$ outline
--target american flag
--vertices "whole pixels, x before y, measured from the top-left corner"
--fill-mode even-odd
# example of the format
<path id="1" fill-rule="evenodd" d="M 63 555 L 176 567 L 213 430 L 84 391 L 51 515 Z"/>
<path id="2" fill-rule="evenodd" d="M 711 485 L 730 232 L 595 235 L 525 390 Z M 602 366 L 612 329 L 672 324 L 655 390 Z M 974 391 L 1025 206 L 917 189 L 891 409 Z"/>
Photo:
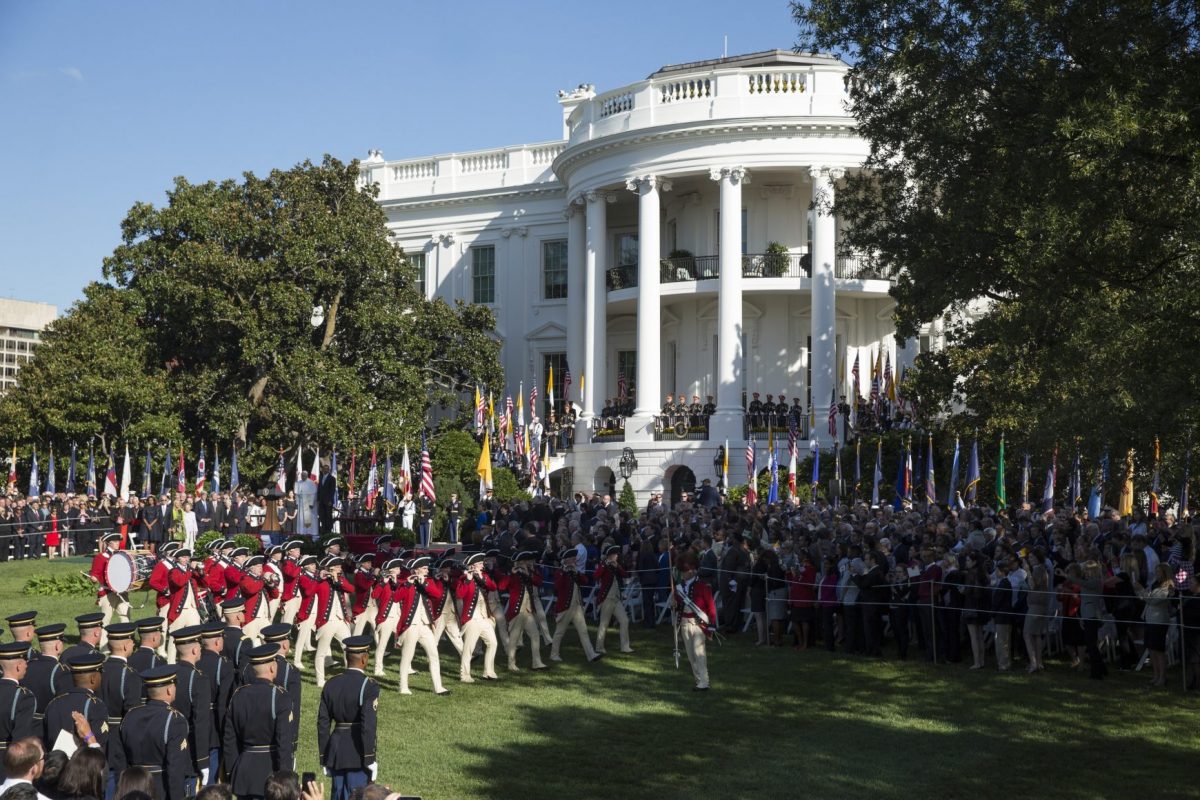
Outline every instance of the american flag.
<path id="1" fill-rule="evenodd" d="M 853 397 L 856 401 L 859 396 L 860 380 L 860 369 L 859 354 L 856 352 L 852 368 L 852 373 L 853 383 L 852 387 Z"/>
<path id="2" fill-rule="evenodd" d="M 205 450 L 202 445 L 197 465 L 196 492 L 203 492 L 206 481 L 206 471 Z"/>
<path id="3" fill-rule="evenodd" d="M 569 365 L 564 365 L 563 386 L 563 400 L 569 400 L 569 391 L 572 384 L 572 378 Z"/>
<path id="4" fill-rule="evenodd" d="M 366 509 L 373 510 L 379 489 L 376 448 L 373 445 L 366 490 Z"/>
<path id="5" fill-rule="evenodd" d="M 894 382 L 890 359 L 890 350 L 886 355 L 884 371 L 884 393 L 891 402 L 895 403 L 897 399 L 896 391 Z"/>
<path id="6" fill-rule="evenodd" d="M 529 399 L 530 411 L 531 415 L 536 415 L 537 405 L 539 394 L 538 388 L 535 380 L 530 390 Z"/>
<path id="7" fill-rule="evenodd" d="M 873 366 L 870 393 L 870 399 L 872 406 L 878 408 L 880 396 L 880 366 L 877 359 L 877 363 Z"/>
<path id="8" fill-rule="evenodd" d="M 831 390 L 831 402 L 829 407 L 828 420 L 828 434 L 836 440 L 837 436 L 837 410 L 836 393 Z"/>
<path id="9" fill-rule="evenodd" d="M 421 456 L 421 468 L 420 486 L 419 491 L 421 495 L 426 497 L 431 503 L 436 501 L 432 469 L 429 451 L 427 445 L 426 437 L 423 431 L 422 435 Z"/>
<path id="10" fill-rule="evenodd" d="M 475 401 L 476 405 L 475 412 L 475 426 L 477 432 L 482 432 L 485 416 L 485 410 L 486 408 L 483 394 L 477 385 L 475 393 Z"/>
<path id="11" fill-rule="evenodd" d="M 513 412 L 513 404 L 512 395 L 506 396 L 506 404 L 505 409 L 502 413 L 500 423 L 500 440 L 503 442 L 507 437 L 511 427 Z"/>
<path id="12" fill-rule="evenodd" d="M 623 400 L 627 398 L 627 381 L 624 372 L 620 372 L 618 376 L 618 397 Z"/>
<path id="13" fill-rule="evenodd" d="M 747 441 L 746 458 L 748 480 L 746 496 L 746 503 L 752 506 L 757 504 L 757 495 L 756 486 L 757 478 L 755 466 L 756 457 L 754 440 L 751 438 Z"/>

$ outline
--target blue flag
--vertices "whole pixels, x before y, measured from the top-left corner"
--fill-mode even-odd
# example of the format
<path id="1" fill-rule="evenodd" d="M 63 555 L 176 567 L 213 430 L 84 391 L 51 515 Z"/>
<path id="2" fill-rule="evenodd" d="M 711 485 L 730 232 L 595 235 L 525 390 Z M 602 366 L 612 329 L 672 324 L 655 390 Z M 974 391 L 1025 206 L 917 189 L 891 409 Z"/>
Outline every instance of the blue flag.
<path id="1" fill-rule="evenodd" d="M 1088 511 L 1089 519 L 1097 519 L 1100 515 L 1103 502 L 1103 496 L 1104 488 L 1108 478 L 1108 454 L 1106 450 L 1102 455 L 1095 482 L 1093 483 L 1088 502 Z"/>
<path id="2" fill-rule="evenodd" d="M 220 474 L 219 447 L 214 443 L 214 461 L 212 470 L 211 485 L 211 492 L 215 494 L 220 494 Z"/>
<path id="3" fill-rule="evenodd" d="M 55 462 L 53 450 L 51 447 L 47 469 L 47 475 L 45 488 L 45 492 L 51 494 L 56 494 Z"/>
<path id="4" fill-rule="evenodd" d="M 877 453 L 873 476 L 872 505 L 878 507 L 880 504 L 880 488 L 882 481 L 881 461 L 882 455 L 882 440 L 877 441 Z"/>
<path id="5" fill-rule="evenodd" d="M 1041 510 L 1044 513 L 1052 510 L 1053 506 L 1055 490 L 1057 466 L 1057 447 L 1052 462 L 1048 470 L 1042 499 Z"/>
<path id="6" fill-rule="evenodd" d="M 973 442 L 967 470 L 966 481 L 966 500 L 969 505 L 975 505 L 977 501 L 977 497 L 980 478 L 980 468 L 978 454 L 978 443 L 976 438 Z"/>
<path id="7" fill-rule="evenodd" d="M 957 489 L 958 477 L 960 466 L 960 441 L 956 436 L 952 462 L 952 467 L 949 479 L 947 498 L 947 504 L 952 507 L 965 507 L 961 500 L 957 495 Z"/>
<path id="8" fill-rule="evenodd" d="M 169 488 L 172 484 L 174 478 L 170 451 L 170 446 L 168 445 L 165 456 L 163 472 L 161 478 L 159 495 L 169 494 Z"/>
<path id="9" fill-rule="evenodd" d="M 152 490 L 152 456 L 151 447 L 147 445 L 144 461 L 143 478 L 141 496 L 144 499 L 150 497 Z"/>
<path id="10" fill-rule="evenodd" d="M 238 469 L 237 450 L 235 445 L 233 446 L 231 458 L 230 485 L 230 491 L 234 491 L 240 486 L 240 479 Z"/>
<path id="11" fill-rule="evenodd" d="M 779 498 L 779 490 L 777 462 L 777 456 L 772 432 L 769 432 L 768 455 L 768 467 L 771 479 L 769 485 L 767 503 L 772 504 L 778 503 Z"/>
<path id="12" fill-rule="evenodd" d="M 1073 510 L 1082 499 L 1081 473 L 1080 454 L 1078 449 L 1073 464 L 1070 480 L 1069 495 L 1070 504 Z"/>
<path id="13" fill-rule="evenodd" d="M 396 501 L 395 488 L 393 484 L 392 467 L 390 453 L 386 455 L 385 464 L 385 470 L 383 491 L 384 501 L 391 505 L 395 505 Z"/>
<path id="14" fill-rule="evenodd" d="M 68 472 L 65 487 L 65 491 L 69 494 L 74 494 L 76 489 L 76 471 L 77 467 L 76 458 L 76 445 L 72 443 Z"/>
<path id="15" fill-rule="evenodd" d="M 28 497 L 38 497 L 40 494 L 40 480 L 36 448 L 33 448 L 28 493 Z"/>
<path id="16" fill-rule="evenodd" d="M 89 446 L 89 456 L 86 480 L 87 480 L 86 489 L 87 496 L 92 498 L 96 497 L 97 486 L 96 485 L 96 477 L 94 459 L 94 452 L 91 446 Z"/>

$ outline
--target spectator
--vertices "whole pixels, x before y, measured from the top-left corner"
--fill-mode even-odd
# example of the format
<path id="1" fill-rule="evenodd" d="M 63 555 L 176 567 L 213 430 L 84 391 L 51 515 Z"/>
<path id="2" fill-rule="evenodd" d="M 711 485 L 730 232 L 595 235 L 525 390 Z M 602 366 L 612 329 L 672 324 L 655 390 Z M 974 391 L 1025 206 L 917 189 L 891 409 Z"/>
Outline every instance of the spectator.
<path id="1" fill-rule="evenodd" d="M 42 774 L 35 784 L 39 792 L 54 800 L 61 800 L 58 784 L 62 774 L 70 758 L 63 751 L 53 750 L 45 754 L 42 764 Z"/>
<path id="2" fill-rule="evenodd" d="M 103 800 L 105 796 L 105 787 L 108 771 L 107 761 L 102 748 L 81 748 L 72 755 L 59 780 L 58 788 L 62 800 Z"/>
<path id="3" fill-rule="evenodd" d="M 204 787 L 196 794 L 196 800 L 235 800 L 228 784 L 222 783 L 216 783 Z"/>
<path id="4" fill-rule="evenodd" d="M 139 766 L 129 766 L 121 772 L 116 785 L 115 800 L 135 800 L 128 795 L 139 793 L 154 798 L 155 792 L 153 777 L 147 769 Z"/>
<path id="5" fill-rule="evenodd" d="M 265 800 L 300 800 L 301 796 L 300 778 L 294 771 L 282 770 L 269 776 L 265 785 Z"/>
<path id="6" fill-rule="evenodd" d="M 41 741 L 33 737 L 28 737 L 14 742 L 7 747 L 3 757 L 3 762 L 6 778 L 0 786 L 0 792 L 7 794 L 16 787 L 20 787 L 18 793 L 25 796 L 21 800 L 51 800 L 36 789 L 35 785 L 42 773 L 44 751 Z"/>
<path id="7" fill-rule="evenodd" d="M 1150 653 L 1150 658 L 1153 670 L 1151 685 L 1160 687 L 1166 685 L 1166 640 L 1171 611 L 1171 601 L 1175 593 L 1174 578 L 1170 564 L 1158 563 L 1156 567 L 1152 584 L 1148 589 L 1135 581 L 1134 588 L 1145 602 L 1144 618 L 1145 622 L 1145 644 Z"/>

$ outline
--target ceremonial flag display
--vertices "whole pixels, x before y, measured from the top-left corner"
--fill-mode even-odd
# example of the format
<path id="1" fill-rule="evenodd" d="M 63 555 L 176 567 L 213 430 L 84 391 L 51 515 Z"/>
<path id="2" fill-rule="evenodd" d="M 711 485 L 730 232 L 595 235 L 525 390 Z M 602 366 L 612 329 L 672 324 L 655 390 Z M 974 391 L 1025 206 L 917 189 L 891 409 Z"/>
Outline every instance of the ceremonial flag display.
<path id="1" fill-rule="evenodd" d="M 1134 451 L 1131 447 L 1127 452 L 1124 480 L 1122 485 L 1122 489 L 1118 505 L 1118 513 L 1122 516 L 1128 516 L 1132 514 L 1134 493 L 1133 477 L 1134 465 Z"/>
<path id="2" fill-rule="evenodd" d="M 320 466 L 319 447 L 314 446 L 314 452 L 312 464 L 310 471 L 311 479 L 314 481 L 319 481 L 320 471 Z"/>
<path id="3" fill-rule="evenodd" d="M 996 488 L 996 497 L 998 507 L 1002 508 L 1007 505 L 1006 494 L 1005 467 L 1005 439 L 1002 433 L 1000 440 L 997 469 Z"/>
<path id="4" fill-rule="evenodd" d="M 331 455 L 330 476 L 333 481 L 333 505 L 336 509 L 340 505 L 340 501 L 338 481 L 338 471 L 336 445 Z"/>
<path id="5" fill-rule="evenodd" d="M 835 501 L 840 498 L 842 479 L 842 468 L 840 456 L 841 449 L 835 446 L 833 449 L 835 458 L 834 477 L 834 497 Z"/>
<path id="6" fill-rule="evenodd" d="M 1092 487 L 1088 502 L 1088 518 L 1094 520 L 1099 517 L 1102 509 L 1104 489 L 1108 479 L 1109 465 L 1107 450 L 1102 456 L 1095 480 Z"/>
<path id="7" fill-rule="evenodd" d="M 813 488 L 814 496 L 816 489 L 819 485 L 820 443 L 816 440 L 811 441 L 812 457 L 812 468 L 810 484 Z"/>
<path id="8" fill-rule="evenodd" d="M 1022 473 L 1021 486 L 1021 504 L 1026 506 L 1029 502 L 1031 478 L 1031 470 L 1030 457 L 1029 453 L 1025 453 Z"/>
<path id="9" fill-rule="evenodd" d="M 87 469 L 86 484 L 86 493 L 88 497 L 95 498 L 97 494 L 97 482 L 94 459 L 94 452 L 91 446 L 89 446 L 89 457 Z"/>
<path id="10" fill-rule="evenodd" d="M 960 440 L 956 435 L 953 454 L 951 470 L 949 478 L 947 498 L 947 504 L 953 507 L 965 507 L 965 505 L 957 494 L 957 485 L 960 463 Z"/>
<path id="11" fill-rule="evenodd" d="M 565 400 L 570 400 L 569 391 L 572 384 L 572 375 L 568 365 L 565 365 L 563 379 L 563 396 Z"/>
<path id="12" fill-rule="evenodd" d="M 130 493 L 131 479 L 131 463 L 128 445 L 126 442 L 123 463 L 119 491 L 119 496 L 122 501 L 127 501 Z"/>
<path id="13" fill-rule="evenodd" d="M 1154 454 L 1152 478 L 1152 482 L 1149 494 L 1149 514 L 1152 519 L 1159 515 L 1159 488 L 1160 450 L 1159 439 L 1156 435 L 1154 443 Z"/>
<path id="14" fill-rule="evenodd" d="M 393 508 L 396 504 L 395 488 L 393 484 L 393 478 L 391 457 L 389 452 L 385 457 L 385 465 L 383 485 L 382 491 L 384 500 L 389 508 Z"/>
<path id="15" fill-rule="evenodd" d="M 31 465 L 28 489 L 28 496 L 32 498 L 40 496 L 40 479 L 38 465 L 36 447 L 32 452 Z"/>
<path id="16" fill-rule="evenodd" d="M 937 503 L 936 487 L 934 471 L 933 450 L 933 444 L 932 435 L 930 435 L 928 441 L 926 464 L 925 495 L 926 503 L 931 506 Z"/>
<path id="17" fill-rule="evenodd" d="M 620 400 L 625 400 L 627 396 L 627 380 L 624 372 L 623 371 L 618 374 L 618 396 Z"/>
<path id="18" fill-rule="evenodd" d="M 753 436 L 747 440 L 746 455 L 745 453 L 748 479 L 747 484 L 746 503 L 752 506 L 757 503 L 757 495 L 756 484 L 757 478 L 755 466 L 755 447 Z"/>
<path id="19" fill-rule="evenodd" d="M 827 426 L 829 435 L 836 441 L 837 439 L 837 410 L 836 393 L 831 389 L 831 400 L 828 413 L 828 424 Z"/>
<path id="20" fill-rule="evenodd" d="M 413 492 L 412 471 L 407 444 L 405 444 L 400 467 L 399 480 L 400 495 L 403 497 Z"/>
<path id="21" fill-rule="evenodd" d="M 294 485 L 299 483 L 303 479 L 304 471 L 302 460 L 302 445 L 297 445 L 296 462 L 294 476 Z"/>
<path id="22" fill-rule="evenodd" d="M 1044 513 L 1052 509 L 1055 491 L 1057 467 L 1057 455 L 1058 451 L 1056 446 L 1053 453 L 1051 466 L 1048 470 L 1042 499 L 1041 510 Z"/>
<path id="23" fill-rule="evenodd" d="M 553 367 L 551 364 L 547 382 L 547 398 L 550 411 L 552 412 L 554 408 L 554 374 Z"/>
<path id="24" fill-rule="evenodd" d="M 972 441 L 972 447 L 967 470 L 966 481 L 966 500 L 969 505 L 974 506 L 978 500 L 978 489 L 981 476 L 980 465 L 978 453 L 978 439 Z"/>
<path id="25" fill-rule="evenodd" d="M 1189 516 L 1189 479 L 1191 450 L 1190 446 L 1186 453 L 1182 484 L 1178 504 L 1178 519 L 1181 521 Z"/>
<path id="26" fill-rule="evenodd" d="M 56 484 L 56 474 L 54 452 L 51 446 L 49 453 L 49 457 L 47 465 L 47 473 L 44 491 L 48 494 L 53 495 L 57 493 Z"/>
<path id="27" fill-rule="evenodd" d="M 796 478 L 797 462 L 797 452 L 796 431 L 793 429 L 789 431 L 789 456 L 788 479 L 788 486 L 789 498 L 794 501 L 797 499 L 797 482 Z"/>
<path id="28" fill-rule="evenodd" d="M 421 456 L 421 472 L 419 489 L 421 496 L 425 497 L 432 503 L 436 502 L 436 498 L 431 460 L 426 437 L 424 432 L 422 432 Z"/>
<path id="29" fill-rule="evenodd" d="M 856 436 L 855 441 L 855 453 L 854 492 L 855 500 L 857 500 L 861 485 L 861 436 Z"/>
<path id="30" fill-rule="evenodd" d="M 239 487 L 240 483 L 236 444 L 232 449 L 230 475 L 230 490 L 233 491 Z"/>
<path id="31" fill-rule="evenodd" d="M 357 490 L 356 479 L 356 450 L 352 448 L 350 465 L 348 477 L 348 484 L 347 488 L 348 494 L 348 499 L 353 499 L 356 495 Z"/>
<path id="32" fill-rule="evenodd" d="M 8 482 L 8 494 L 12 493 L 17 482 L 17 449 L 14 443 L 9 461 Z"/>
<path id="33" fill-rule="evenodd" d="M 770 473 L 770 479 L 767 502 L 771 504 L 777 503 L 779 499 L 779 491 L 776 458 L 773 430 L 769 428 L 768 435 L 768 469 Z"/>
<path id="34" fill-rule="evenodd" d="M 179 462 L 177 474 L 176 490 L 180 493 L 186 493 L 187 489 L 186 484 L 186 472 L 184 451 L 181 444 L 179 455 Z"/>
<path id="35" fill-rule="evenodd" d="M 726 438 L 723 452 L 722 475 L 723 487 L 728 488 L 729 486 L 729 442 Z"/>
<path id="36" fill-rule="evenodd" d="M 196 493 L 202 493 L 205 489 L 207 478 L 207 466 L 205 456 L 205 449 L 202 444 L 197 464 L 197 470 L 195 486 Z"/>
<path id="37" fill-rule="evenodd" d="M 214 461 L 211 478 L 211 492 L 215 494 L 220 493 L 220 472 L 219 451 L 218 447 L 214 447 Z"/>
<path id="38" fill-rule="evenodd" d="M 72 444 L 71 449 L 71 453 L 66 481 L 64 489 L 67 494 L 74 494 L 76 490 L 77 469 L 76 452 L 76 445 Z"/>
<path id="39" fill-rule="evenodd" d="M 170 449 L 168 445 L 165 453 L 164 466 L 160 482 L 160 496 L 167 494 L 173 474 Z"/>
<path id="40" fill-rule="evenodd" d="M 858 351 L 856 350 L 852 368 L 852 390 L 851 401 L 856 403 L 858 397 L 860 392 L 860 364 Z"/>
<path id="41" fill-rule="evenodd" d="M 480 458 L 477 465 L 477 473 L 480 479 L 480 496 L 482 497 L 486 491 L 492 489 L 493 485 L 490 439 L 489 435 L 485 432 Z"/>
<path id="42" fill-rule="evenodd" d="M 277 493 L 282 495 L 286 493 L 286 475 L 285 452 L 281 447 L 278 452 L 278 461 L 276 467 L 274 479 L 275 489 Z"/>
<path id="43" fill-rule="evenodd" d="M 150 446 L 147 444 L 146 453 L 144 459 L 143 469 L 141 498 L 147 498 L 150 496 L 152 489 L 152 458 Z"/>
<path id="44" fill-rule="evenodd" d="M 110 448 L 107 458 L 108 463 L 105 475 L 105 480 L 103 492 L 105 495 L 115 497 L 118 493 L 118 489 L 115 462 L 111 449 Z"/>
<path id="45" fill-rule="evenodd" d="M 878 507 L 880 503 L 880 487 L 883 479 L 881 467 L 882 459 L 882 440 L 877 441 L 877 454 L 873 476 L 872 505 Z"/>
<path id="46" fill-rule="evenodd" d="M 1072 467 L 1069 483 L 1068 498 L 1070 506 L 1074 509 L 1082 498 L 1080 452 L 1077 450 Z"/>
<path id="47" fill-rule="evenodd" d="M 378 481 L 377 458 L 377 453 L 376 448 L 373 444 L 369 470 L 366 488 L 366 508 L 373 511 L 379 487 Z"/>
<path id="48" fill-rule="evenodd" d="M 484 408 L 483 401 L 480 389 L 477 383 L 475 388 L 474 401 L 474 421 L 476 434 L 482 434 L 483 430 L 483 424 Z"/>

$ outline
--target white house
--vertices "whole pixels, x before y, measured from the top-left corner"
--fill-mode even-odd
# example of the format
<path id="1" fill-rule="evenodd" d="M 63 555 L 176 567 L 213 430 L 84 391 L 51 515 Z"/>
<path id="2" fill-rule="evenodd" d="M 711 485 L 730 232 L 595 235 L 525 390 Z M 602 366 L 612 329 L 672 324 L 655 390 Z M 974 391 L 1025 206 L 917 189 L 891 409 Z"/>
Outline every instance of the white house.
<path id="1" fill-rule="evenodd" d="M 548 372 L 553 365 L 558 398 L 567 366 L 573 379 L 569 395 L 581 412 L 573 448 L 551 465 L 567 490 L 612 488 L 621 453 L 629 447 L 638 461 L 630 480 L 641 500 L 654 490 L 671 497 L 716 473 L 717 448 L 729 442 L 730 483 L 745 482 L 745 397 L 781 394 L 811 406 L 818 424 L 801 434 L 828 440 L 825 421 L 832 394 L 848 393 L 851 363 L 861 357 L 860 391 L 866 394 L 872 360 L 883 348 L 897 371 L 925 342 L 895 343 L 889 283 L 872 275 L 860 258 L 839 246 L 841 221 L 829 211 L 845 174 L 860 168 L 869 150 L 848 110 L 848 66 L 836 58 L 777 50 L 661 68 L 643 81 L 599 94 L 589 84 L 559 94 L 563 115 L 561 139 L 391 162 L 374 150 L 362 164 L 362 180 L 377 183 L 393 236 L 422 270 L 427 295 L 490 305 L 495 310 L 509 392 L 538 383 L 544 416 Z M 655 423 L 667 392 L 714 397 L 716 412 L 706 425 L 690 425 L 683 435 Z M 636 406 L 622 433 L 592 438 L 602 409 L 623 385 L 636 393 Z"/>

